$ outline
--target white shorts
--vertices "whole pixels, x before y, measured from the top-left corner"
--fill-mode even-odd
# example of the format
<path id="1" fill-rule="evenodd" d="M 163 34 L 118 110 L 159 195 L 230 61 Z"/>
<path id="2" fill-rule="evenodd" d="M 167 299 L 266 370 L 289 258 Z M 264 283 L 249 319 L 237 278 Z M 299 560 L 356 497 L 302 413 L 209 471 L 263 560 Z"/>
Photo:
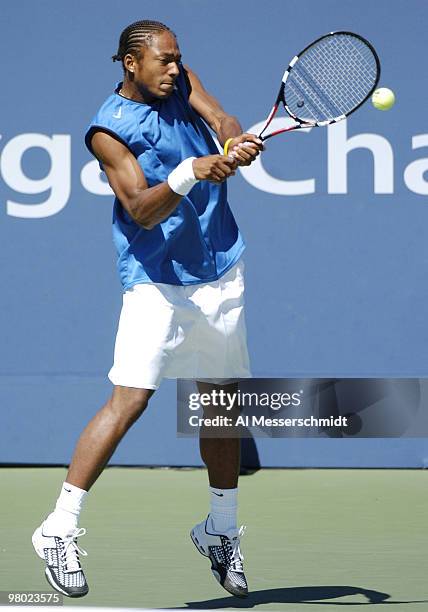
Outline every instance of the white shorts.
<path id="1" fill-rule="evenodd" d="M 135 285 L 124 293 L 114 353 L 114 364 L 108 375 L 114 385 L 157 390 L 162 378 L 189 378 L 197 380 L 209 379 L 217 384 L 230 382 L 234 379 L 251 377 L 247 347 L 244 311 L 244 293 L 243 262 L 240 261 L 218 280 L 202 284 L 182 286 L 155 283 Z"/>

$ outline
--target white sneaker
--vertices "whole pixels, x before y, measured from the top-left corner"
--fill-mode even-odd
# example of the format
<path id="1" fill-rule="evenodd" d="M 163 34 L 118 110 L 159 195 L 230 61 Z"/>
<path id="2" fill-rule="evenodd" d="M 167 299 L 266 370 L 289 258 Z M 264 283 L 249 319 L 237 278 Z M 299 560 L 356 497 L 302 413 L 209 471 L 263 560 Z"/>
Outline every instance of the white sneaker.
<path id="1" fill-rule="evenodd" d="M 206 520 L 195 526 L 190 533 L 191 539 L 201 554 L 209 558 L 211 562 L 211 571 L 218 582 L 230 593 L 238 597 L 246 597 L 248 594 L 248 587 L 243 568 L 243 556 L 240 550 L 240 537 L 242 537 L 245 531 L 245 527 L 241 527 L 239 530 L 233 529 L 224 534 L 218 534 L 210 531 L 212 523 L 208 516 Z"/>
<path id="2" fill-rule="evenodd" d="M 86 533 L 86 530 L 82 528 L 74 530 L 64 537 L 53 535 L 49 535 L 44 522 L 40 527 L 36 529 L 32 537 L 32 542 L 35 550 L 39 557 L 45 561 L 46 565 L 45 574 L 48 581 L 52 587 L 61 593 L 69 597 L 81 597 L 87 594 L 89 590 L 79 559 L 79 552 L 83 557 L 88 554 L 77 546 L 76 539 Z"/>

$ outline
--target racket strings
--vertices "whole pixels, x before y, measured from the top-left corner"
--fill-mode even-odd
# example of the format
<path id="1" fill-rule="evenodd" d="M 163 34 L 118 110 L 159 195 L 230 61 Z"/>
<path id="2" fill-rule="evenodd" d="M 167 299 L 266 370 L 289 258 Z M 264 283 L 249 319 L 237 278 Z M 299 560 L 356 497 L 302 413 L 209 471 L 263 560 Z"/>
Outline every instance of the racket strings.
<path id="1" fill-rule="evenodd" d="M 378 70 L 375 57 L 369 46 L 363 41 L 356 37 L 346 34 L 337 34 L 323 39 L 305 51 L 296 63 L 291 71 L 285 84 L 285 98 L 287 106 L 293 114 L 301 119 L 315 122 L 328 121 L 349 113 L 363 101 L 376 83 Z"/>
<path id="2" fill-rule="evenodd" d="M 334 77 L 330 73 L 329 78 L 330 90 L 338 94 L 343 93 L 340 100 L 342 106 L 349 104 L 356 105 L 365 97 L 375 82 L 377 71 L 376 61 L 369 47 L 357 39 L 350 36 L 343 36 L 339 38 L 332 37 L 332 51 L 337 59 L 337 66 L 335 66 Z M 337 73 L 342 76 L 342 78 L 350 87 L 342 89 L 335 89 L 335 81 Z M 330 59 L 326 53 L 326 60 Z"/>

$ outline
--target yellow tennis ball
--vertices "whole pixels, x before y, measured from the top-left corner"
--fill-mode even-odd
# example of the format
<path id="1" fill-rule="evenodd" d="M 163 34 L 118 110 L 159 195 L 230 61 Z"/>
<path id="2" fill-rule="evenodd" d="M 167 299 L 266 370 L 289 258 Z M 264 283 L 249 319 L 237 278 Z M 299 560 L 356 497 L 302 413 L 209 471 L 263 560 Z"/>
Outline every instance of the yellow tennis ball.
<path id="1" fill-rule="evenodd" d="M 379 110 L 387 110 L 391 109 L 395 102 L 395 97 L 394 93 L 391 89 L 387 88 L 380 88 L 375 90 L 372 96 L 372 103 L 375 108 Z"/>

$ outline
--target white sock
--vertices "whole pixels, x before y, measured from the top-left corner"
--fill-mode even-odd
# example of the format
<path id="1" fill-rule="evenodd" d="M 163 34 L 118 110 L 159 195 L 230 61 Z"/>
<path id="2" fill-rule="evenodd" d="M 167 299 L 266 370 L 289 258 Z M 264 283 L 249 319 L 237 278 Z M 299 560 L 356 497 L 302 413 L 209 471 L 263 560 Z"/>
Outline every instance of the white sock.
<path id="1" fill-rule="evenodd" d="M 222 489 L 210 487 L 210 495 L 211 509 L 210 514 L 213 530 L 217 533 L 225 533 L 229 530 L 237 528 L 237 499 L 238 489 Z"/>
<path id="2" fill-rule="evenodd" d="M 45 521 L 44 529 L 45 535 L 66 535 L 77 528 L 78 521 L 83 503 L 87 495 L 86 491 L 68 483 L 64 482 L 56 504 L 55 510 L 49 515 Z"/>

